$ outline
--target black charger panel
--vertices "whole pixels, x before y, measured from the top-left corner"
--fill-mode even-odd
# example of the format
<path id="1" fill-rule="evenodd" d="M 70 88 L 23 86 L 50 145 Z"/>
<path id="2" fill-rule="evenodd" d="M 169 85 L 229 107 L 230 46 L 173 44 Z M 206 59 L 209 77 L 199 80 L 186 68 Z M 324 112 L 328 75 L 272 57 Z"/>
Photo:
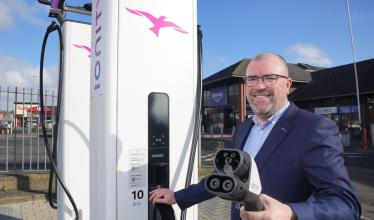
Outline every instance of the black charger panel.
<path id="1" fill-rule="evenodd" d="M 149 189 L 151 190 L 156 187 L 169 187 L 169 96 L 165 93 L 161 93 L 151 92 L 148 97 L 148 179 Z"/>

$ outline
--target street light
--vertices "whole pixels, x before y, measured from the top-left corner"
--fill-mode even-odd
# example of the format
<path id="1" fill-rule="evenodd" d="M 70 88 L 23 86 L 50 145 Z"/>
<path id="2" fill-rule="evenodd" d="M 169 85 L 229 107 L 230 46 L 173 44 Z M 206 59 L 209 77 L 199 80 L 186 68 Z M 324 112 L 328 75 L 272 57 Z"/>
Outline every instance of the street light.
<path id="1" fill-rule="evenodd" d="M 31 78 L 35 78 L 35 95 L 37 96 L 36 100 L 38 100 L 38 76 L 40 76 L 36 74 L 31 76 L 33 77 Z M 33 111 L 31 111 L 31 127 L 32 127 L 34 122 L 33 115 Z M 33 107 L 33 103 L 31 103 L 31 108 Z M 33 95 L 32 93 L 31 97 Z M 38 112 L 38 107 L 37 110 Z M 36 120 L 38 120 L 37 118 Z M 31 98 L 32 100 L 32 97 Z M 38 106 L 38 103 L 37 104 Z"/>
<path id="2" fill-rule="evenodd" d="M 366 137 L 367 137 L 366 133 L 366 129 L 363 123 L 362 122 L 361 115 L 360 98 L 359 91 L 359 87 L 358 78 L 356 61 L 355 54 L 355 48 L 354 44 L 352 27 L 350 11 L 349 2 L 349 0 L 346 0 L 347 11 L 349 23 L 350 36 L 351 40 L 352 52 L 354 69 L 355 77 L 356 90 L 356 94 L 358 110 L 358 117 L 361 133 L 362 131 L 362 140 L 363 148 L 366 149 L 367 149 L 367 142 Z"/>
<path id="3" fill-rule="evenodd" d="M 39 101 L 39 96 L 40 90 L 38 93 L 38 76 L 37 74 L 32 76 L 35 77 L 35 88 L 38 102 L 37 105 L 36 111 L 37 113 L 36 123 L 35 130 L 36 128 L 37 145 L 37 170 L 39 170 L 40 160 L 40 152 L 39 131 L 39 122 L 40 118 L 39 115 L 40 108 Z"/>

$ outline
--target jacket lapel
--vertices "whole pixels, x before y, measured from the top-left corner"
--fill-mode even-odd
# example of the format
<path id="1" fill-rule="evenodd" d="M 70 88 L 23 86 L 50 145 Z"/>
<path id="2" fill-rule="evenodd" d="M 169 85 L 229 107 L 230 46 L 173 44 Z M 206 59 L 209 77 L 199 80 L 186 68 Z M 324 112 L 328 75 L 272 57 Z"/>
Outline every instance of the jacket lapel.
<path id="1" fill-rule="evenodd" d="M 292 120 L 293 120 L 295 116 L 298 109 L 292 102 L 289 107 L 286 111 L 278 121 L 271 131 L 255 158 L 256 164 L 258 168 L 259 172 L 260 171 L 267 160 L 274 151 L 280 144 L 286 135 L 292 130 L 293 126 Z"/>

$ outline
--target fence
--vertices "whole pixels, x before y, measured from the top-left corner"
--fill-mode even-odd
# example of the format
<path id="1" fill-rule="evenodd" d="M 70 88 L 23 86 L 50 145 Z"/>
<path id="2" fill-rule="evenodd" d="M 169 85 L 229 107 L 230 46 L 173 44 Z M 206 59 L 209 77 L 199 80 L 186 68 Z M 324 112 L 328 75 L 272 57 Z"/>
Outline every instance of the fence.
<path id="1" fill-rule="evenodd" d="M 36 171 L 48 170 L 50 165 L 48 156 L 45 147 L 44 140 L 42 135 L 41 124 L 39 115 L 40 109 L 39 103 L 40 99 L 38 90 L 34 89 L 0 87 L 0 172 L 13 172 Z M 46 90 L 43 97 L 45 106 L 46 124 L 47 132 L 50 145 L 53 143 L 53 127 L 55 119 L 55 114 L 57 99 L 57 95 L 54 90 Z"/>

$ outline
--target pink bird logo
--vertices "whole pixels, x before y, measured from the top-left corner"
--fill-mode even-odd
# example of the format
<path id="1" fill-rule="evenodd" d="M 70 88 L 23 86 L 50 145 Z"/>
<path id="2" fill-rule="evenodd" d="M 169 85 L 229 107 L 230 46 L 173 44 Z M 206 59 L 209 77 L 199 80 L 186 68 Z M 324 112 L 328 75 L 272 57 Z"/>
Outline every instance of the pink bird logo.
<path id="1" fill-rule="evenodd" d="M 78 48 L 86 50 L 89 54 L 88 57 L 91 57 L 91 48 L 87 46 L 83 45 L 75 44 L 72 45 Z"/>
<path id="2" fill-rule="evenodd" d="M 179 32 L 182 33 L 187 34 L 188 32 L 174 23 L 169 21 L 164 20 L 167 18 L 165 16 L 161 16 L 158 18 L 147 12 L 137 10 L 126 8 L 129 12 L 139 16 L 143 16 L 150 20 L 153 24 L 153 27 L 149 28 L 149 30 L 150 30 L 158 37 L 159 32 L 161 28 L 165 28 L 169 27 L 174 29 L 174 30 Z"/>

